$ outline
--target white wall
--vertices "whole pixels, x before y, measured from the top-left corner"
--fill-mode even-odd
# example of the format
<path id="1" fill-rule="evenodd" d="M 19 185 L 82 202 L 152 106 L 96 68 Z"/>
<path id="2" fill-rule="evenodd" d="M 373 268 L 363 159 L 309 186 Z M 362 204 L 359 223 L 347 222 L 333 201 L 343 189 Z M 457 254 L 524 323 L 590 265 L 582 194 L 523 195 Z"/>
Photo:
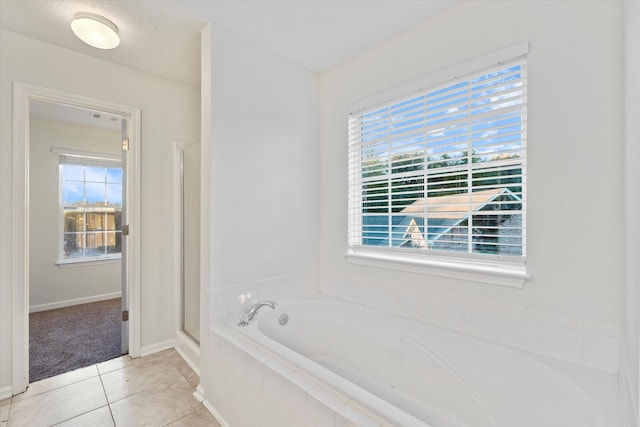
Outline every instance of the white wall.
<path id="1" fill-rule="evenodd" d="M 141 204 L 142 215 L 141 244 L 141 341 L 142 351 L 164 345 L 174 338 L 175 330 L 174 300 L 175 292 L 172 279 L 175 275 L 173 257 L 174 201 L 171 195 L 172 179 L 173 140 L 199 141 L 199 89 L 181 84 L 9 32 L 0 29 L 0 204 L 0 338 L 0 394 L 11 385 L 12 350 L 11 335 L 12 270 L 11 235 L 13 210 L 9 202 L 18 183 L 12 181 L 12 82 L 17 81 L 125 105 L 137 106 L 142 109 Z"/>
<path id="2" fill-rule="evenodd" d="M 640 171 L 636 165 L 640 155 L 640 3 L 633 1 L 626 1 L 624 10 L 625 22 L 625 162 L 625 200 L 626 204 L 625 233 L 626 246 L 625 263 L 625 287 L 624 291 L 625 311 L 624 347 L 622 364 L 625 383 L 622 386 L 628 386 L 629 394 L 625 395 L 630 403 L 629 410 L 635 419 L 630 425 L 637 425 L 638 415 L 639 383 L 639 372 L 640 357 L 639 353 L 640 289 L 640 227 L 638 220 L 640 216 Z"/>
<path id="3" fill-rule="evenodd" d="M 57 265 L 60 235 L 59 224 L 59 156 L 51 151 L 52 146 L 98 153 L 120 155 L 120 132 L 104 129 L 31 117 L 30 122 L 30 209 L 29 228 L 30 232 L 29 275 L 29 299 L 30 311 L 38 311 L 116 297 L 121 290 L 121 269 L 119 261 L 102 264 L 74 264 L 61 267 Z"/>
<path id="4" fill-rule="evenodd" d="M 307 71 L 241 40 L 222 28 L 214 26 L 212 37 L 213 66 L 212 75 L 213 96 L 211 156 L 212 236 L 211 271 L 213 289 L 233 286 L 285 275 L 315 271 L 317 266 L 319 192 L 317 118 L 317 77 Z"/>
<path id="5" fill-rule="evenodd" d="M 321 77 L 321 290 L 326 292 L 413 317 L 426 318 L 439 315 L 443 323 L 471 333 L 485 320 L 486 334 L 495 340 L 528 339 L 521 347 L 586 364 L 582 346 L 599 347 L 598 340 L 606 341 L 608 351 L 617 352 L 615 339 L 622 331 L 623 245 L 622 24 L 622 2 L 597 2 L 478 1 L 461 3 L 345 63 Z M 350 104 L 419 78 L 521 41 L 530 41 L 528 61 L 528 217 L 527 266 L 532 278 L 522 290 L 348 264 L 345 258 L 347 221 L 347 136 L 346 115 Z M 512 329 L 504 321 L 513 312 L 521 315 L 523 330 Z M 597 332 L 588 343 L 582 331 Z M 479 313 L 478 306 L 487 307 L 487 313 Z M 611 361 L 618 353 L 605 356 Z"/>
<path id="6" fill-rule="evenodd" d="M 211 138 L 203 138 L 203 156 L 210 152 L 210 157 L 203 160 L 203 180 L 210 172 L 210 181 L 203 183 L 203 203 L 211 202 L 203 211 L 203 233 L 210 227 L 210 234 L 202 240 L 206 244 L 210 238 L 210 247 L 202 249 L 203 254 L 209 257 L 202 271 L 211 271 L 202 285 L 211 302 L 206 314 L 210 323 L 232 312 L 237 312 L 244 296 L 250 300 L 267 296 L 279 302 L 296 293 L 304 293 L 316 286 L 318 251 L 319 189 L 318 107 L 317 76 L 237 37 L 226 29 L 213 25 L 204 32 L 203 46 L 210 46 L 209 51 L 203 53 L 203 76 L 210 76 L 210 81 L 203 81 L 203 111 L 211 114 L 203 119 L 203 135 L 207 135 L 210 129 L 204 122 L 210 120 Z M 204 387 L 207 400 L 226 416 L 235 404 L 232 395 L 233 384 L 222 383 L 218 375 L 221 367 L 214 364 L 210 340 L 203 335 L 201 343 L 201 383 Z"/>

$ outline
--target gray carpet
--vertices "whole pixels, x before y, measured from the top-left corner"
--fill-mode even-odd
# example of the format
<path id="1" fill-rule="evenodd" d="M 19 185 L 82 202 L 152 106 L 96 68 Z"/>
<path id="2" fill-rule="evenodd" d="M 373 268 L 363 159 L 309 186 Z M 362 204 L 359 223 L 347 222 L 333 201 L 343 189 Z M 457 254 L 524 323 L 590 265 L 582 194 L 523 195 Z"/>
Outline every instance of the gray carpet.
<path id="1" fill-rule="evenodd" d="M 29 382 L 33 382 L 56 375 L 117 357 L 121 356 L 121 300 L 118 298 L 104 301 L 33 313 L 29 314 Z"/>

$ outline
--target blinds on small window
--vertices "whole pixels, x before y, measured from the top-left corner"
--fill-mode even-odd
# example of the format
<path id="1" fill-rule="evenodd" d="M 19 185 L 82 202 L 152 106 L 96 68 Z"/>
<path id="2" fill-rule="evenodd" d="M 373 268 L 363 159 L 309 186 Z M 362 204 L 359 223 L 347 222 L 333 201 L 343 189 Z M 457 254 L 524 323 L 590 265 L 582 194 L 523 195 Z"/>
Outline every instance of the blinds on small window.
<path id="1" fill-rule="evenodd" d="M 59 164 L 67 164 L 85 166 L 89 166 L 112 167 L 117 168 L 121 167 L 121 160 L 117 159 L 104 157 L 100 157 L 97 155 L 94 157 L 90 156 L 69 154 L 59 153 Z"/>
<path id="2" fill-rule="evenodd" d="M 526 59 L 522 58 L 490 68 L 415 94 L 351 114 L 349 118 L 349 177 L 350 183 L 349 248 L 366 247 L 389 250 L 404 248 L 425 252 L 430 251 L 476 254 L 525 256 L 526 136 Z"/>

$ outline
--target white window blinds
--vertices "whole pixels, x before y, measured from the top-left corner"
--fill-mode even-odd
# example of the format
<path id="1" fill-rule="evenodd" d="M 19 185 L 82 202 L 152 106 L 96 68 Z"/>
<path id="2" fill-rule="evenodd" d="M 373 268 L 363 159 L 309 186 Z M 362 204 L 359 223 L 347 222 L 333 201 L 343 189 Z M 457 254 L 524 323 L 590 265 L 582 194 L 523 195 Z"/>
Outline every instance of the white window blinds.
<path id="1" fill-rule="evenodd" d="M 91 166 L 98 166 L 116 168 L 120 168 L 122 163 L 120 159 L 104 157 L 95 156 L 91 156 L 71 154 L 67 154 L 59 153 L 59 163 L 62 165 L 68 164 L 72 165 Z"/>
<path id="2" fill-rule="evenodd" d="M 366 247 L 378 249 L 417 252 L 525 257 L 526 147 L 526 59 L 522 58 L 468 75 L 427 90 L 350 114 L 349 123 L 349 248 L 354 249 Z"/>

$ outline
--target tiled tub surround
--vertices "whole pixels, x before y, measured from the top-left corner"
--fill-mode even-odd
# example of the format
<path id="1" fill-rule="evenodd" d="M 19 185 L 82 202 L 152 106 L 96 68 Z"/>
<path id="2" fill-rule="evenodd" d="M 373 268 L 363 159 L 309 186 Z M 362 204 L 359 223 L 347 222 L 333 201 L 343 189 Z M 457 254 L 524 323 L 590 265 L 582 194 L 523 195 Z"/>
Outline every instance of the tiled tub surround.
<path id="1" fill-rule="evenodd" d="M 617 379 L 615 375 L 514 350 L 443 329 L 396 318 L 402 323 L 410 323 L 417 331 L 404 332 L 399 341 L 379 348 L 367 347 L 373 343 L 363 339 L 367 334 L 376 339 L 392 329 L 386 326 L 391 317 L 356 305 L 347 304 L 345 313 L 323 308 L 302 326 L 303 335 L 313 338 L 310 345 L 320 345 L 313 358 L 339 372 L 348 369 L 332 358 L 342 347 L 346 356 L 352 355 L 367 380 L 371 372 L 382 371 L 386 381 L 400 371 L 404 379 L 426 375 L 431 379 L 438 378 L 435 388 L 422 388 L 420 379 L 404 385 L 409 394 L 435 405 L 431 408 L 412 408 L 410 403 L 404 408 L 437 426 L 457 425 L 459 421 L 476 426 L 535 426 L 572 425 L 609 427 L 621 426 Z M 238 328 L 228 323 L 218 322 L 212 326 L 211 342 L 220 390 L 209 396 L 216 406 L 212 411 L 228 421 L 229 425 L 320 425 L 325 426 L 340 425 L 429 425 L 388 404 L 313 362 L 299 358 L 295 352 L 259 334 L 256 324 L 265 322 L 270 316 L 275 325 L 282 310 L 290 313 L 290 330 L 298 317 L 315 310 L 309 306 L 281 306 L 276 311 L 260 313 L 250 327 Z M 400 357 L 387 368 L 379 364 L 394 354 Z M 331 348 L 332 343 L 341 342 L 338 333 L 350 332 L 336 348 Z M 325 330 L 322 325 L 333 322 L 340 330 Z M 323 333 L 331 339 L 322 344 Z M 359 319 L 365 329 L 358 331 Z M 432 336 L 424 336 L 425 327 Z M 270 418 L 273 424 L 263 424 Z"/>
<path id="2" fill-rule="evenodd" d="M 242 426 L 247 427 L 345 427 L 350 426 L 375 427 L 390 427 L 395 426 L 351 401 L 342 394 L 249 339 L 221 320 L 210 331 L 210 342 L 212 355 L 213 389 L 207 388 L 207 398 L 203 403 L 224 427 Z"/>

